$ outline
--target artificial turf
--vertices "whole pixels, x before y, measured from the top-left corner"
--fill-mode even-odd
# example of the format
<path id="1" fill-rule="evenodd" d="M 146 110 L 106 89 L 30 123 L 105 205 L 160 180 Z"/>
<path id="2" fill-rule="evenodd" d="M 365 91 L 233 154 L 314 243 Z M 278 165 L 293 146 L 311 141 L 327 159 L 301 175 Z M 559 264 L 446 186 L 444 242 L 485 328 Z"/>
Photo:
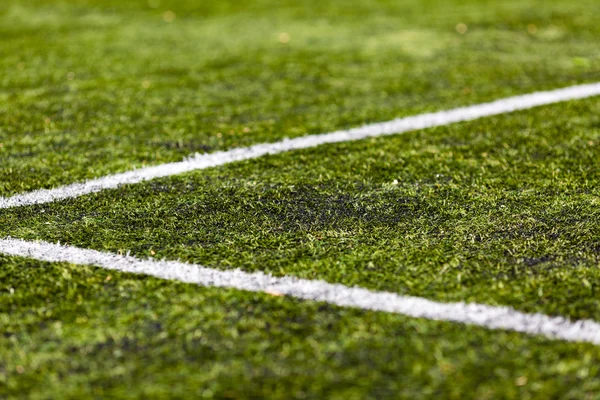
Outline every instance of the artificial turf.
<path id="1" fill-rule="evenodd" d="M 4 331 L 0 338 L 0 387 L 5 398 L 190 398 L 327 398 L 344 399 L 383 398 L 516 399 L 547 398 L 594 399 L 600 392 L 599 380 L 600 349 L 594 345 L 559 342 L 508 332 L 499 332 L 447 323 L 407 318 L 402 316 L 333 307 L 326 304 L 299 301 L 288 298 L 196 286 L 66 264 L 45 264 L 24 259 L 1 257 L 0 279 L 10 281 L 15 290 L 10 294 L 4 289 L 0 295 L 0 320 Z"/>
<path id="2" fill-rule="evenodd" d="M 150 164 L 178 160 L 196 151 L 208 152 L 489 100 L 509 95 L 597 80 L 600 75 L 596 2 L 475 1 L 231 2 L 73 0 L 27 1 L 8 0 L 0 4 L 0 195 L 5 196 Z M 52 241 L 142 257 L 181 259 L 220 269 L 237 268 L 318 279 L 446 301 L 470 301 L 511 306 L 522 311 L 600 320 L 597 292 L 600 281 L 600 214 L 599 210 L 600 99 L 588 99 L 401 135 L 287 153 L 129 186 L 51 204 L 0 210 L 0 236 Z M 326 398 L 600 398 L 600 350 L 595 346 L 351 309 L 269 295 L 203 287 L 73 265 L 44 263 L 0 255 L 0 398 L 101 397 Z"/>
<path id="3" fill-rule="evenodd" d="M 504 1 L 316 1 L 223 1 L 3 0 L 0 6 L 0 159 L 0 195 L 4 196 L 36 188 L 54 186 L 143 165 L 179 160 L 193 152 L 212 151 L 311 133 L 316 133 L 432 110 L 438 110 L 528 92 L 599 79 L 600 61 L 597 50 L 599 4 L 594 0 L 540 2 L 516 0 Z M 455 30 L 460 23 L 469 29 L 462 35 Z"/>
<path id="4" fill-rule="evenodd" d="M 131 252 L 132 256 L 179 259 L 219 268 L 240 267 L 251 271 L 260 270 L 279 275 L 294 275 L 448 301 L 467 300 L 484 303 L 507 304 L 526 311 L 600 319 L 596 293 L 599 281 L 600 241 L 599 174 L 594 162 L 600 158 L 600 99 L 591 99 L 397 136 L 299 151 L 124 187 L 58 203 L 1 211 L 5 226 L 0 229 L 0 235 L 65 243 L 114 252 Z"/>
<path id="5" fill-rule="evenodd" d="M 2 211 L 2 235 L 55 241 L 116 252 L 132 251 L 135 256 L 181 258 L 219 268 L 240 267 L 359 285 L 442 300 L 468 300 L 491 304 L 508 304 L 522 310 L 597 319 L 598 252 L 597 171 L 590 167 L 598 156 L 598 100 L 588 100 L 399 136 L 296 152 L 121 188 L 59 203 Z M 30 393 L 43 396 L 63 388 L 74 396 L 84 394 L 133 396 L 204 393 L 222 397 L 267 396 L 376 398 L 382 396 L 469 398 L 585 397 L 599 395 L 597 362 L 599 354 L 594 346 L 562 343 L 446 323 L 437 323 L 221 289 L 210 289 L 82 267 L 51 265 L 5 257 L 3 273 L 2 314 L 5 337 L 5 371 L 9 390 L 41 386 Z"/>

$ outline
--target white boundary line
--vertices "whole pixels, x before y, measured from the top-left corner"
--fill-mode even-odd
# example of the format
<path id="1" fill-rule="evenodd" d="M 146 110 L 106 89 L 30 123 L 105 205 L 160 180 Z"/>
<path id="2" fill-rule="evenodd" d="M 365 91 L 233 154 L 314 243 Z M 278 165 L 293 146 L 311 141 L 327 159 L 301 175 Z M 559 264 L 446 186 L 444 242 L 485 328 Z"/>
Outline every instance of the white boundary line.
<path id="1" fill-rule="evenodd" d="M 0 209 L 48 203 L 114 188 L 122 185 L 138 183 L 144 181 L 227 164 L 233 162 L 257 158 L 267 154 L 275 154 L 294 150 L 314 147 L 324 144 L 359 140 L 366 138 L 397 134 L 410 131 L 434 127 L 527 109 L 539 106 L 600 95 L 600 83 L 592 83 L 543 92 L 538 92 L 504 99 L 482 104 L 445 111 L 424 114 L 367 125 L 362 127 L 323 134 L 305 136 L 272 143 L 257 144 L 252 146 L 207 154 L 198 154 L 184 161 L 164 164 L 107 176 L 80 183 L 76 183 L 52 189 L 44 189 L 16 195 L 8 198 L 0 198 Z"/>
<path id="2" fill-rule="evenodd" d="M 575 342 L 585 342 L 600 345 L 600 324 L 590 320 L 583 320 L 572 322 L 562 317 L 552 317 L 537 313 L 533 314 L 523 313 L 508 307 L 491 306 L 471 303 L 442 303 L 417 297 L 399 295 L 387 292 L 377 292 L 357 287 L 349 287 L 317 280 L 309 280 L 290 277 L 274 277 L 260 272 L 248 273 L 238 269 L 223 271 L 174 261 L 143 260 L 132 257 L 42 242 L 32 242 L 9 238 L 0 240 L 0 252 L 9 255 L 27 257 L 42 261 L 55 262 L 66 262 L 74 264 L 96 266 L 111 270 L 148 275 L 159 278 L 215 287 L 231 288 L 240 290 L 285 295 L 301 299 L 319 301 L 339 306 L 400 314 L 412 317 L 434 320 L 455 322 L 478 326 L 490 329 L 501 329 Z"/>

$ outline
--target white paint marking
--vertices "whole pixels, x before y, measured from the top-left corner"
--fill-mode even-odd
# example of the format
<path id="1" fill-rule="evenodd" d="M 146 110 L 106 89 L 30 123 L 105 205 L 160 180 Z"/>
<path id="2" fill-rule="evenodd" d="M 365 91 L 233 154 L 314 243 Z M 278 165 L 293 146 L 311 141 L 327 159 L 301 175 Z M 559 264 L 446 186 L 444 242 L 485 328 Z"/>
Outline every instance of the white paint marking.
<path id="1" fill-rule="evenodd" d="M 600 95 L 600 83 L 594 83 L 569 87 L 551 91 L 539 92 L 472 106 L 402 118 L 352 129 L 288 139 L 273 143 L 258 144 L 253 146 L 206 154 L 198 154 L 184 161 L 164 164 L 130 171 L 51 189 L 37 190 L 7 198 L 0 198 L 0 209 L 46 203 L 67 199 L 118 187 L 122 185 L 138 183 L 144 181 L 227 164 L 239 161 L 257 158 L 269 154 L 275 154 L 300 149 L 310 148 L 325 144 L 359 140 L 366 138 L 397 134 L 417 130 L 434 127 L 527 109 L 539 106 Z"/>
<path id="2" fill-rule="evenodd" d="M 42 242 L 32 242 L 9 238 L 0 240 L 0 253 L 32 258 L 42 261 L 61 262 L 102 267 L 106 269 L 148 275 L 164 279 L 215 287 L 230 288 L 255 292 L 277 293 L 301 299 L 319 301 L 339 306 L 401 314 L 412 317 L 469 324 L 491 329 L 509 330 L 534 335 L 542 335 L 548 338 L 577 342 L 587 342 L 600 345 L 600 324 L 590 320 L 583 320 L 572 322 L 562 317 L 553 317 L 540 314 L 530 314 L 519 312 L 511 308 L 492 306 L 470 303 L 442 303 L 417 297 L 399 295 L 386 292 L 377 292 L 357 287 L 348 287 L 316 280 L 308 280 L 289 277 L 275 277 L 262 273 L 247 273 L 238 269 L 224 271 L 173 261 L 143 260 L 132 257 Z"/>

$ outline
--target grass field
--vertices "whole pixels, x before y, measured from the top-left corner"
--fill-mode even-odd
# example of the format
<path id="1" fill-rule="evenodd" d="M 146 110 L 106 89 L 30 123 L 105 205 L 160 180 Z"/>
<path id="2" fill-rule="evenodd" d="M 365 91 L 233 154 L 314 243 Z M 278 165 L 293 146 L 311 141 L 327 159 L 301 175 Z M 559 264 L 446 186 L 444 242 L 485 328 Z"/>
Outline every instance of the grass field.
<path id="1" fill-rule="evenodd" d="M 519 1 L 450 0 L 364 1 L 3 0 L 0 6 L 0 197 L 6 197 L 178 160 L 196 153 L 211 153 L 495 100 L 510 96 L 600 81 L 600 3 L 591 0 Z M 599 96 L 401 134 L 287 152 L 130 185 L 50 203 L 0 209 L 0 236 L 56 243 L 147 259 L 181 260 L 220 270 L 235 269 L 330 282 L 434 300 L 511 307 L 519 312 L 600 321 L 600 100 Z M 50 262 L 0 254 L 0 398 L 303 398 L 600 399 L 600 347 L 595 344 L 345 307 L 279 295 L 203 286 L 75 264 Z"/>

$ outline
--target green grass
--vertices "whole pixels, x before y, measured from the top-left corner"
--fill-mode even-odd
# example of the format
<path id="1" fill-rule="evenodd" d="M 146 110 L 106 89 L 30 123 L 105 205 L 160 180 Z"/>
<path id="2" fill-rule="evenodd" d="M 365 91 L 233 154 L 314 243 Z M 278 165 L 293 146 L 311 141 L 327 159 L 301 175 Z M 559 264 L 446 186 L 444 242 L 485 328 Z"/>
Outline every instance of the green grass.
<path id="1" fill-rule="evenodd" d="M 178 160 L 194 152 L 211 151 L 362 124 L 425 111 L 443 109 L 515 94 L 599 79 L 600 59 L 597 49 L 598 25 L 595 20 L 599 7 L 596 1 L 559 2 L 541 7 L 534 1 L 431 1 L 301 2 L 208 2 L 162 1 L 157 9 L 149 8 L 145 1 L 31 1 L 5 0 L 0 7 L 0 77 L 0 158 L 0 195 L 4 196 L 41 187 L 50 187 L 147 164 Z M 454 29 L 459 22 L 469 25 L 468 33 L 460 36 Z M 176 17 L 170 24 L 162 19 L 165 11 L 172 9 Z M 291 37 L 287 45 L 279 42 L 283 31 Z M 529 25 L 537 27 L 534 35 L 528 32 Z"/>
<path id="2" fill-rule="evenodd" d="M 437 397 L 461 399 L 532 398 L 594 398 L 599 392 L 600 349 L 591 345 L 554 342 L 517 334 L 407 318 L 401 316 L 360 311 L 266 295 L 205 288 L 77 266 L 43 264 L 22 259 L 2 258 L 1 279 L 9 279 L 15 287 L 14 295 L 1 294 L 0 305 L 11 313 L 0 315 L 5 332 L 0 338 L 1 381 L 4 395 L 34 398 L 67 397 L 172 397 L 265 398 L 426 398 Z"/>
<path id="3" fill-rule="evenodd" d="M 178 160 L 195 152 L 210 152 L 490 100 L 516 94 L 600 80 L 598 3 L 590 1 L 439 1 L 281 2 L 263 0 L 230 2 L 77 0 L 6 0 L 0 6 L 0 197 L 143 166 Z M 600 99 L 589 99 L 390 137 L 324 146 L 166 178 L 46 205 L 0 210 L 0 236 L 42 240 L 145 257 L 180 259 L 220 269 L 238 268 L 360 286 L 444 301 L 465 301 L 510 306 L 522 311 L 599 320 L 600 250 Z M 444 398 L 455 399 L 600 398 L 600 348 L 587 344 L 568 343 L 520 334 L 337 307 L 275 296 L 204 287 L 74 265 L 45 263 L 0 255 L 0 398 L 112 397 L 305 398 Z M 454 29 L 459 22 L 469 27 L 463 36 Z"/>
<path id="4" fill-rule="evenodd" d="M 467 300 L 486 303 L 508 304 L 519 309 L 600 320 L 596 293 L 600 279 L 600 205 L 598 185 L 600 174 L 594 165 L 600 154 L 600 100 L 592 99 L 420 132 L 279 155 L 121 188 L 59 203 L 4 211 L 0 235 L 65 243 L 114 252 L 130 252 L 135 256 L 177 259 L 223 268 L 240 267 L 251 271 L 261 270 L 280 275 L 294 275 L 449 301 Z"/>

